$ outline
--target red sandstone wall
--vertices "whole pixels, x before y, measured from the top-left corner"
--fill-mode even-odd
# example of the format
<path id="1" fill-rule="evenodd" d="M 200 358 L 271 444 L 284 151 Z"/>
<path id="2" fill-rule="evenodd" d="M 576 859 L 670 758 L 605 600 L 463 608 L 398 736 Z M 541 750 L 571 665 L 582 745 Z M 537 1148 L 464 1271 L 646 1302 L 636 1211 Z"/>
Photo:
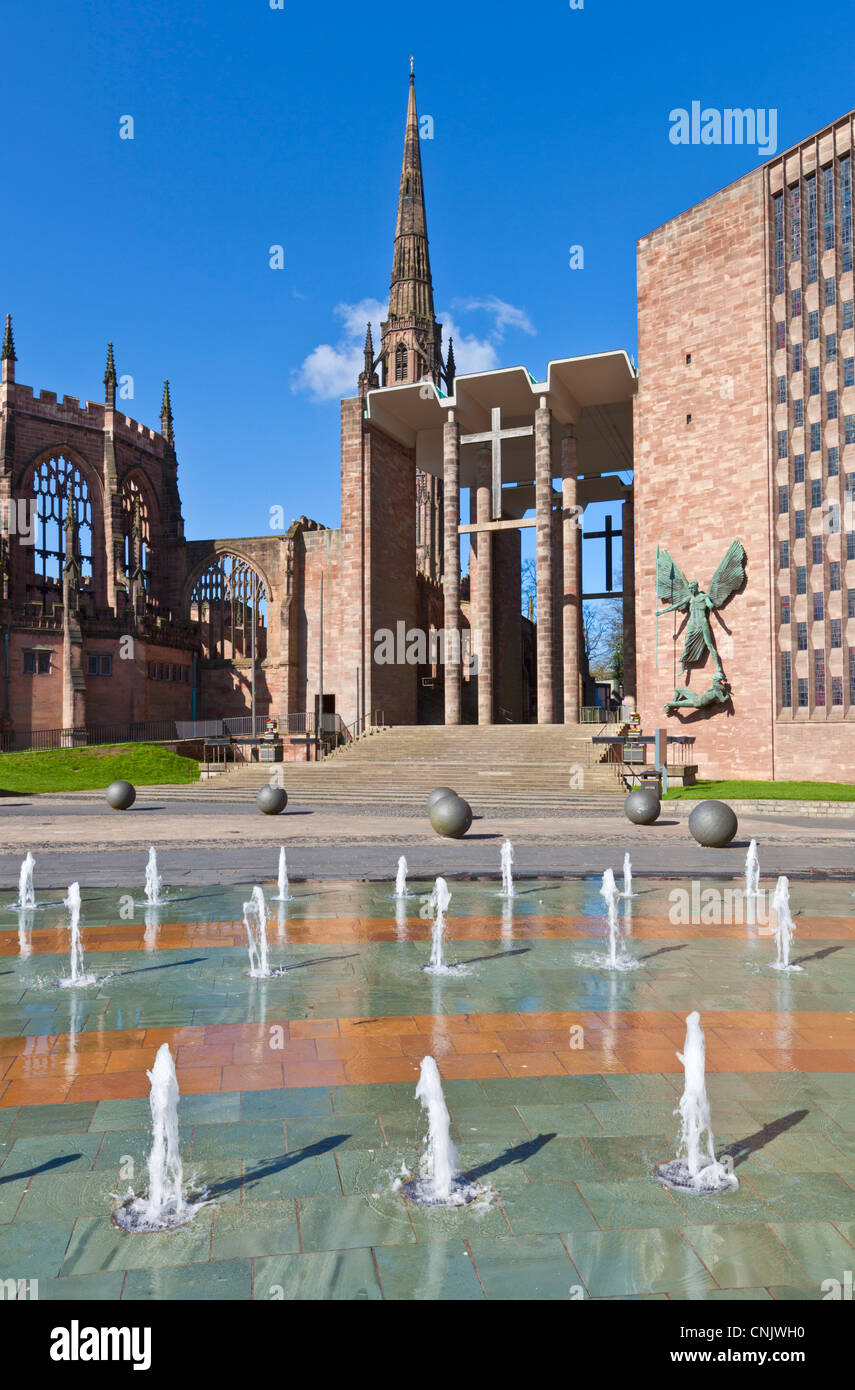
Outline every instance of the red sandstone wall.
<path id="1" fill-rule="evenodd" d="M 696 736 L 694 759 L 705 776 L 772 777 L 774 716 L 770 587 L 770 459 L 769 454 L 766 220 L 762 170 L 755 172 L 640 240 L 638 247 L 639 351 L 640 381 L 635 413 L 636 614 L 639 708 L 646 731 L 659 727 Z M 661 710 L 677 684 L 686 684 L 678 666 L 683 640 L 674 641 L 674 616 L 660 618 L 658 670 L 655 663 L 655 555 L 657 542 L 669 550 L 686 575 L 706 588 L 729 543 L 738 536 L 747 552 L 747 585 L 721 613 L 732 641 L 714 616 L 711 623 L 733 695 L 733 711 L 717 706 L 714 715 L 666 717 Z M 705 690 L 713 676 L 711 661 L 689 679 L 692 689 Z"/>

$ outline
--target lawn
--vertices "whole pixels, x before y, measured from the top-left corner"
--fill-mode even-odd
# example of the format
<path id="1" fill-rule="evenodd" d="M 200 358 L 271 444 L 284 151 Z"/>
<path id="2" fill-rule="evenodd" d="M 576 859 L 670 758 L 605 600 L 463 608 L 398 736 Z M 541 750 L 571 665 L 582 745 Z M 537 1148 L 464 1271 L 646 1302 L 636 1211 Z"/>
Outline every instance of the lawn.
<path id="1" fill-rule="evenodd" d="M 113 780 L 124 779 L 138 785 L 191 783 L 199 779 L 198 761 L 183 757 L 162 746 L 145 744 L 116 745 L 0 754 L 0 790 L 7 792 L 34 793 L 106 788 Z"/>
<path id="2" fill-rule="evenodd" d="M 750 781 L 732 780 L 712 781 L 699 779 L 694 786 L 669 788 L 664 799 L 716 799 L 834 801 L 855 801 L 855 785 L 830 782 L 786 781 Z"/>

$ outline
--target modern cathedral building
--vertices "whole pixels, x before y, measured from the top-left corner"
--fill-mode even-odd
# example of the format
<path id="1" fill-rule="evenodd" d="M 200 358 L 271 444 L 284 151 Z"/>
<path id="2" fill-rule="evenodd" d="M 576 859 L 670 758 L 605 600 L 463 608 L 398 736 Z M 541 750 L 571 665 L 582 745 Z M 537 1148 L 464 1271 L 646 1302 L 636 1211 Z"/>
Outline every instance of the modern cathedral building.
<path id="1" fill-rule="evenodd" d="M 0 616 L 4 645 L 2 727 L 8 744 L 38 730 L 225 717 L 255 711 L 295 730 L 321 711 L 345 724 L 577 723 L 588 689 L 582 628 L 582 527 L 588 502 L 611 502 L 616 518 L 597 539 L 621 545 L 625 701 L 638 707 L 644 727 L 694 736 L 693 758 L 703 775 L 855 780 L 855 326 L 853 322 L 851 114 L 639 240 L 639 368 L 620 350 L 552 361 L 539 381 L 522 366 L 460 376 L 435 316 L 414 82 L 411 76 L 388 310 L 376 349 L 369 329 L 356 394 L 341 403 L 341 528 L 331 529 L 302 517 L 279 535 L 193 542 L 184 539 L 170 393 L 166 383 L 159 433 L 126 417 L 117 405 L 117 371 L 109 348 L 103 403 L 86 402 L 17 384 L 11 320 L 7 319 L 0 386 L 0 498 L 6 522 L 0 550 Z M 521 614 L 521 530 L 536 531 L 537 626 Z M 461 576 L 461 537 L 469 548 L 468 574 Z"/>

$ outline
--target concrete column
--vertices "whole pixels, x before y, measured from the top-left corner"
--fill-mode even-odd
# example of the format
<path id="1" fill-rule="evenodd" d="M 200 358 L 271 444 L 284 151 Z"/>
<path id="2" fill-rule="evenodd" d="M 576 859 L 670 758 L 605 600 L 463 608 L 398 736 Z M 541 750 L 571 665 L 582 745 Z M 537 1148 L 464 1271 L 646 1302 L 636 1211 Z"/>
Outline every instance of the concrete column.
<path id="1" fill-rule="evenodd" d="M 623 505 L 622 516 L 623 538 L 622 546 L 623 578 L 624 682 L 624 699 L 630 699 L 634 707 L 637 698 L 636 679 L 635 583 L 634 562 L 634 502 L 631 493 Z"/>
<path id="2" fill-rule="evenodd" d="M 553 642 L 552 520 L 551 435 L 552 416 L 542 396 L 540 406 L 535 413 L 535 496 L 536 530 L 537 620 L 537 719 L 539 724 L 555 723 Z"/>
<path id="3" fill-rule="evenodd" d="M 494 704 L 494 637 L 493 604 L 493 534 L 485 531 L 477 533 L 477 571 L 473 610 L 475 630 L 473 648 L 478 656 L 478 724 L 492 724 Z M 476 518 L 477 525 L 486 525 L 491 518 L 492 460 L 490 446 L 481 446 L 478 453 L 477 472 Z"/>
<path id="4" fill-rule="evenodd" d="M 562 636 L 563 640 L 563 715 L 565 724 L 579 721 L 579 685 L 581 622 L 581 587 L 578 582 L 580 566 L 581 536 L 580 517 L 576 514 L 578 469 L 577 442 L 574 436 L 565 435 L 562 440 L 561 460 L 562 464 L 563 570 Z"/>
<path id="5" fill-rule="evenodd" d="M 552 507 L 552 566 L 553 588 L 553 696 L 554 722 L 561 723 L 563 715 L 563 521 L 560 507 Z"/>
<path id="6" fill-rule="evenodd" d="M 460 428 L 451 413 L 443 428 L 443 513 L 444 567 L 443 581 L 444 597 L 445 658 L 444 677 L 445 723 L 449 725 L 461 723 L 460 582 L 459 496 Z"/>

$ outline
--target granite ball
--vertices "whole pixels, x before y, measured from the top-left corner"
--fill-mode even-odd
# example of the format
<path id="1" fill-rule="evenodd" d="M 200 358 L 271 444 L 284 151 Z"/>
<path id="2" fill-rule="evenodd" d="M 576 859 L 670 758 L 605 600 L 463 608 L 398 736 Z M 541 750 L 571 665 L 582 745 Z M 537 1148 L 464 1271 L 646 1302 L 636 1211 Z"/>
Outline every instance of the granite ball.
<path id="1" fill-rule="evenodd" d="M 284 788 L 268 784 L 262 787 L 257 794 L 257 803 L 260 811 L 267 815 L 276 815 L 281 813 L 287 805 L 287 793 Z"/>
<path id="2" fill-rule="evenodd" d="M 440 786 L 433 789 L 426 800 L 429 813 L 435 803 L 447 796 L 457 796 L 456 792 L 449 787 L 444 786 Z"/>
<path id="3" fill-rule="evenodd" d="M 696 841 L 703 847 L 723 847 L 729 844 L 736 835 L 738 827 L 738 819 L 732 808 L 724 802 L 713 800 L 705 800 L 698 803 L 690 814 L 688 823 L 690 832 Z"/>
<path id="4" fill-rule="evenodd" d="M 117 780 L 110 784 L 105 793 L 108 804 L 114 810 L 123 811 L 129 809 L 134 804 L 136 797 L 136 788 L 126 780 Z"/>
<path id="5" fill-rule="evenodd" d="M 652 824 L 658 819 L 661 808 L 660 800 L 656 791 L 650 787 L 638 787 L 629 793 L 625 800 L 624 809 L 627 818 L 635 824 L 644 825 Z"/>
<path id="6" fill-rule="evenodd" d="M 466 833 L 472 824 L 472 810 L 466 801 L 452 792 L 435 801 L 429 812 L 429 816 L 432 827 L 437 834 L 450 838 L 462 838 Z"/>

